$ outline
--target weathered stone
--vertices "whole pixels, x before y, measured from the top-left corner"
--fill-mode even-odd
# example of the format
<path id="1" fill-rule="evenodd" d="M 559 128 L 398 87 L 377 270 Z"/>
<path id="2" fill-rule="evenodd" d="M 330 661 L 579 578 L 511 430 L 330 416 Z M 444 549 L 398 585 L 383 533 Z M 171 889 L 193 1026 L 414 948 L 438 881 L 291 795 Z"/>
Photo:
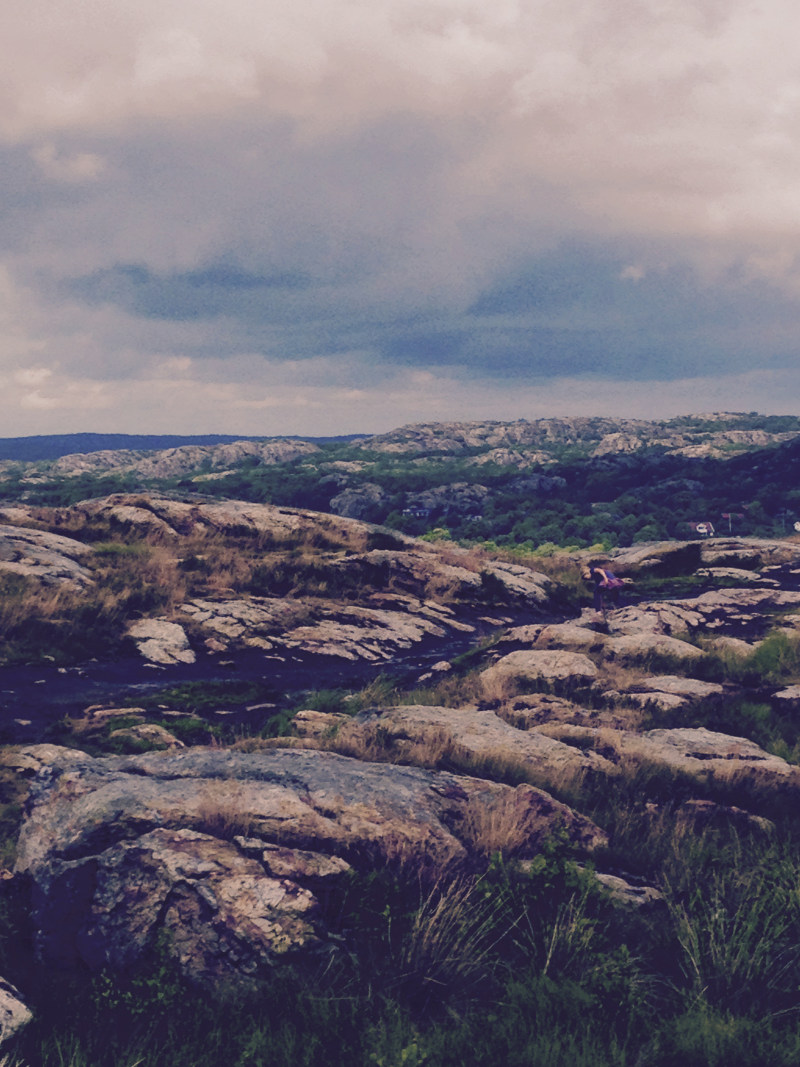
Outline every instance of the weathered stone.
<path id="1" fill-rule="evenodd" d="M 746 782 L 755 790 L 789 792 L 794 796 L 800 795 L 800 769 L 765 751 L 749 739 L 698 728 L 653 729 L 640 734 L 629 730 L 590 727 L 565 723 L 552 723 L 536 727 L 535 731 L 574 745 L 584 752 L 587 747 L 594 747 L 608 757 L 605 767 L 614 766 L 614 773 L 618 773 L 620 760 L 632 764 L 644 762 L 703 780 L 710 779 L 721 783 Z"/>
<path id="2" fill-rule="evenodd" d="M 643 659 L 653 654 L 667 656 L 684 661 L 700 660 L 706 656 L 703 650 L 678 639 L 663 634 L 649 633 L 641 633 L 609 638 L 605 645 L 605 655 L 611 659 L 617 658 L 627 660 Z"/>
<path id="3" fill-rule="evenodd" d="M 443 707 L 420 705 L 405 705 L 385 710 L 377 719 L 361 716 L 346 728 L 348 732 L 355 732 L 371 724 L 376 725 L 384 739 L 391 740 L 398 749 L 430 743 L 435 751 L 440 748 L 455 749 L 473 759 L 478 767 L 483 762 L 509 768 L 551 775 L 556 779 L 565 774 L 579 777 L 590 771 L 614 772 L 613 766 L 601 756 L 591 751 L 585 752 L 534 731 L 520 730 L 488 709 Z M 570 825 L 583 825 L 579 816 L 570 815 Z M 597 829 L 592 826 L 591 835 Z"/>
<path id="4" fill-rule="evenodd" d="M 9 572 L 36 579 L 46 585 L 71 584 L 84 587 L 92 581 L 92 573 L 85 565 L 92 553 L 92 548 L 68 537 L 30 528 L 7 525 L 0 525 L 0 571 Z"/>
<path id="5" fill-rule="evenodd" d="M 446 606 L 399 595 L 387 599 L 395 608 L 380 608 L 347 604 L 328 607 L 310 603 L 302 598 L 258 598 L 219 601 L 195 600 L 182 606 L 181 610 L 202 628 L 247 646 L 276 651 L 291 649 L 350 660 L 384 661 L 430 637 L 442 638 L 449 632 L 473 632 L 473 627 L 456 619 L 453 612 Z"/>
<path id="6" fill-rule="evenodd" d="M 630 755 L 637 755 L 690 774 L 708 774 L 719 779 L 728 779 L 738 776 L 746 776 L 766 787 L 788 784 L 800 790 L 800 771 L 779 757 L 768 753 L 750 740 L 700 728 L 683 728 L 650 730 L 641 735 L 619 734 L 622 750 Z"/>
<path id="7" fill-rule="evenodd" d="M 134 726 L 118 729 L 111 732 L 110 738 L 125 741 L 142 742 L 161 749 L 174 748 L 184 748 L 184 744 L 165 728 L 155 723 L 144 723 Z"/>
<path id="8" fill-rule="evenodd" d="M 311 892 L 267 875 L 259 862 L 244 857 L 234 845 L 191 830 L 159 828 L 140 836 L 134 841 L 120 841 L 90 857 L 51 863 L 47 879 L 37 883 L 45 898 L 38 912 L 37 947 L 41 957 L 72 965 L 79 961 L 93 970 L 130 965 L 149 951 L 157 934 L 164 930 L 166 949 L 187 976 L 201 980 L 237 980 L 252 974 L 275 958 L 317 942 L 312 921 L 317 904 Z"/>
<path id="9" fill-rule="evenodd" d="M 608 892 L 615 903 L 627 907 L 637 908 L 650 907 L 664 902 L 664 895 L 654 887 L 645 885 L 635 885 L 619 876 L 600 872 L 594 875 Z"/>
<path id="10" fill-rule="evenodd" d="M 260 859 L 266 869 L 273 877 L 284 878 L 304 884 L 310 883 L 316 886 L 332 883 L 339 881 L 353 869 L 351 865 L 339 857 L 326 855 L 306 850 L 288 848 L 277 845 L 266 845 L 261 841 Z"/>
<path id="11" fill-rule="evenodd" d="M 141 619 L 129 626 L 128 633 L 134 640 L 141 655 L 151 662 L 160 664 L 189 663 L 195 662 L 195 654 L 191 648 L 185 632 L 179 624 L 163 619 Z"/>
<path id="12" fill-rule="evenodd" d="M 548 625 L 541 628 L 534 642 L 537 647 L 548 648 L 557 648 L 590 651 L 600 651 L 607 642 L 607 636 L 585 626 L 565 623 Z"/>
<path id="13" fill-rule="evenodd" d="M 532 606 L 546 604 L 556 587 L 552 579 L 541 573 L 519 565 L 504 562 L 486 563 L 481 572 L 492 576 L 501 582 L 508 595 Z"/>
<path id="14" fill-rule="evenodd" d="M 481 678 L 486 692 L 493 692 L 508 684 L 522 684 L 539 681 L 552 682 L 571 680 L 577 680 L 585 684 L 596 680 L 598 672 L 595 664 L 586 656 L 580 653 L 557 650 L 533 650 L 512 652 L 504 656 L 490 667 L 481 672 Z"/>
<path id="15" fill-rule="evenodd" d="M 33 1016 L 31 1011 L 23 1001 L 21 993 L 7 980 L 0 978 L 0 1046 L 30 1022 Z"/>
<path id="16" fill-rule="evenodd" d="M 47 745 L 21 754 L 42 768 L 34 784 L 18 844 L 16 871 L 28 875 L 33 884 L 32 913 L 40 959 L 95 967 L 127 965 L 146 952 L 160 929 L 168 932 L 167 944 L 184 973 L 199 979 L 239 978 L 256 972 L 275 956 L 313 946 L 318 938 L 315 898 L 287 873 L 311 884 L 343 872 L 342 863 L 412 862 L 419 869 L 459 864 L 469 856 L 474 812 L 510 799 L 528 835 L 524 850 L 533 855 L 543 835 L 562 825 L 582 847 L 591 848 L 606 840 L 596 826 L 528 785 L 515 789 L 483 780 L 401 766 L 364 763 L 325 751 L 275 750 L 247 753 L 213 748 L 100 759 Z M 260 840 L 262 854 L 256 858 L 252 841 Z"/>

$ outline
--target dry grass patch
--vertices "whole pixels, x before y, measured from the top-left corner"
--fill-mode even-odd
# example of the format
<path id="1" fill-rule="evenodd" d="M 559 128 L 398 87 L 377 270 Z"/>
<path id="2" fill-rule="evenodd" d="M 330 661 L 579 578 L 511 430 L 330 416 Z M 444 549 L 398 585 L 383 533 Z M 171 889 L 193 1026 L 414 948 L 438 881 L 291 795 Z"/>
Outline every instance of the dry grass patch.
<path id="1" fill-rule="evenodd" d="M 241 785 L 227 780 L 206 782 L 195 812 L 195 829 L 223 840 L 231 840 L 237 836 L 251 836 L 255 825 L 254 816 L 246 810 L 244 799 L 244 791 Z"/>
<path id="2" fill-rule="evenodd" d="M 459 833 L 463 840 L 468 843 L 471 850 L 487 858 L 498 853 L 507 859 L 522 850 L 529 840 L 530 834 L 528 805 L 516 790 L 489 800 L 472 798 L 467 806 L 463 820 L 459 827 Z"/>

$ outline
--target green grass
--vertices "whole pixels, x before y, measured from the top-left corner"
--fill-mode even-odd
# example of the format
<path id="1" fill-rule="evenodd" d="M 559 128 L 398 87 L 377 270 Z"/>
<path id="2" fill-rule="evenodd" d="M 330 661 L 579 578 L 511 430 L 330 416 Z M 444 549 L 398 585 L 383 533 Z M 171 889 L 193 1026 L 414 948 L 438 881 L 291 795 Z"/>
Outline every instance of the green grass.
<path id="1" fill-rule="evenodd" d="M 772 844 L 748 855 L 733 839 L 713 841 L 685 841 L 662 868 L 669 905 L 650 915 L 622 917 L 590 875 L 577 870 L 561 847 L 553 844 L 524 875 L 493 861 L 483 874 L 451 883 L 421 883 L 412 872 L 385 870 L 354 876 L 327 906 L 329 926 L 349 946 L 302 965 L 284 965 L 249 989 L 211 992 L 188 988 L 170 963 L 168 945 L 157 945 L 147 963 L 125 975 L 104 973 L 87 980 L 39 974 L 33 997 L 37 1020 L 10 1045 L 9 1055 L 43 1067 L 134 1067 L 215 1067 L 219 1064 L 327 1067 L 388 1065 L 552 1065 L 556 1067 L 633 1067 L 643 1064 L 792 1064 L 800 1046 L 798 1014 L 798 853 Z"/>
<path id="2" fill-rule="evenodd" d="M 210 680 L 184 683 L 145 694 L 136 694 L 130 698 L 130 704 L 143 707 L 147 709 L 169 708 L 175 710 L 199 715 L 225 706 L 246 704 L 263 700 L 266 692 L 262 683 L 232 679 L 220 681 Z"/>

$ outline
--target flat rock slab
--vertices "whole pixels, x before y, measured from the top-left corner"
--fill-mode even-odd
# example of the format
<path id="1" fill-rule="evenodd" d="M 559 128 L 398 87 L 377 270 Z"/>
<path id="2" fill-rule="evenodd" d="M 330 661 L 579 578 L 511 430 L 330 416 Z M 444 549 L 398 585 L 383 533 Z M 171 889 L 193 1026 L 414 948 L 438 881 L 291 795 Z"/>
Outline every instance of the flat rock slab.
<path id="1" fill-rule="evenodd" d="M 750 624 L 766 611 L 787 609 L 800 605 L 800 592 L 757 586 L 745 588 L 711 590 L 693 598 L 677 599 L 628 606 L 608 613 L 608 624 L 612 634 L 632 635 L 650 633 L 669 635 L 698 631 L 703 632 L 724 628 L 735 629 Z"/>
<path id="2" fill-rule="evenodd" d="M 216 601 L 198 599 L 183 605 L 181 609 L 198 626 L 224 641 L 277 652 L 293 650 L 334 657 L 350 661 L 384 662 L 428 638 L 441 638 L 453 633 L 474 632 L 474 626 L 458 621 L 449 607 L 398 595 L 392 598 L 398 609 L 353 605 L 325 606 L 298 598 L 259 598 Z"/>
<path id="3" fill-rule="evenodd" d="M 70 584 L 84 586 L 92 582 L 92 574 L 84 564 L 92 554 L 91 547 L 68 537 L 34 529 L 0 524 L 0 570 L 36 579 L 46 585 Z"/>
<path id="4" fill-rule="evenodd" d="M 381 731 L 390 737 L 418 742 L 430 738 L 441 741 L 444 737 L 452 745 L 478 760 L 496 761 L 509 767 L 551 774 L 557 777 L 564 772 L 580 774 L 595 770 L 613 773 L 613 765 L 595 752 L 585 752 L 539 733 L 518 728 L 498 716 L 493 710 L 474 708 L 454 708 L 418 705 L 401 706 L 384 711 L 376 721 Z M 577 831 L 583 824 L 579 817 L 565 808 L 564 814 Z M 370 719 L 363 717 L 355 721 L 354 728 Z M 592 823 L 588 825 L 590 836 L 597 830 Z"/>
<path id="5" fill-rule="evenodd" d="M 133 639 L 141 655 L 150 662 L 165 665 L 180 663 L 190 664 L 195 662 L 195 653 L 191 648 L 185 631 L 179 624 L 163 619 L 140 619 L 128 628 L 128 633 Z"/>

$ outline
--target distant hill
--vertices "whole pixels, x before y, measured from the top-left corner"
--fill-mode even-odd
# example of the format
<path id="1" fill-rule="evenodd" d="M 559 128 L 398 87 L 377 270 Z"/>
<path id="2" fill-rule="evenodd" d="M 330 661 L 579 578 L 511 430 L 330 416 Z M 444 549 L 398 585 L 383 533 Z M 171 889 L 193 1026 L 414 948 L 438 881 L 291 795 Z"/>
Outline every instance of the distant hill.
<path id="1" fill-rule="evenodd" d="M 191 435 L 140 435 L 120 434 L 77 433 L 71 434 L 0 438 L 0 460 L 9 460 L 21 462 L 34 462 L 52 460 L 68 455 L 110 450 L 154 451 L 190 445 L 212 446 L 244 440 L 262 441 L 275 439 L 271 436 L 247 435 L 217 435 L 213 434 Z M 303 438 L 314 442 L 347 441 L 358 439 L 358 434 L 335 437 Z M 287 435 L 286 439 L 301 439 L 294 435 Z"/>
<path id="2" fill-rule="evenodd" d="M 485 542 L 532 551 L 548 545 L 625 547 L 635 542 L 692 536 L 711 530 L 761 537 L 785 536 L 800 522 L 800 416 L 762 416 L 750 412 L 709 414 L 657 421 L 587 417 L 413 424 L 381 435 L 318 438 L 85 434 L 0 440 L 0 507 L 14 502 L 57 507 L 121 492 L 154 491 L 171 495 L 270 503 L 332 513 L 384 525 L 415 536 L 442 530 L 458 541 Z"/>

